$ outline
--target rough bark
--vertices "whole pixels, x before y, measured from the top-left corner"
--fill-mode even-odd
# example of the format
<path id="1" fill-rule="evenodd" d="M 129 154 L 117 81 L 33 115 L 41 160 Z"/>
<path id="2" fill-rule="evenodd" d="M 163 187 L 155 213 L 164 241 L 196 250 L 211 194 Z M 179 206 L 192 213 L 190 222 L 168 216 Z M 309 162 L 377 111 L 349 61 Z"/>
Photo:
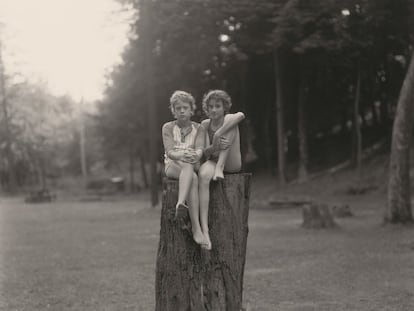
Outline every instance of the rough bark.
<path id="1" fill-rule="evenodd" d="M 242 300 L 243 280 L 248 230 L 248 221 L 250 186 L 250 174 L 231 174 L 225 176 L 224 181 L 212 182 L 210 188 L 209 227 L 213 247 L 211 251 L 203 250 L 193 241 L 190 228 L 183 230 L 174 220 L 175 205 L 177 200 L 178 182 L 174 180 L 165 179 L 163 185 L 163 194 L 160 237 L 156 268 L 156 311 L 239 311 L 242 307 Z M 189 225 L 189 218 L 185 221 Z"/>
<path id="2" fill-rule="evenodd" d="M 414 53 L 413 53 L 408 71 L 404 80 L 397 106 L 393 127 L 392 138 L 390 164 L 390 170 L 388 186 L 388 196 L 386 209 L 384 219 L 385 223 L 407 223 L 413 221 L 410 198 L 410 178 L 409 174 L 410 166 L 410 142 L 414 120 Z"/>

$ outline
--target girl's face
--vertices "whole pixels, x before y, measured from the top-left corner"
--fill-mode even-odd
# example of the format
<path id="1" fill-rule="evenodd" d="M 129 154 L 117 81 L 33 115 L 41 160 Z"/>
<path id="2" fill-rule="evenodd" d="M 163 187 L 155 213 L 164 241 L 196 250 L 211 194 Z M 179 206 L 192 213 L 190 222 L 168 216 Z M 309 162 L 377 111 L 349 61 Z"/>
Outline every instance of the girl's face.
<path id="1" fill-rule="evenodd" d="M 222 117 L 224 117 L 224 106 L 222 101 L 220 100 L 212 99 L 208 102 L 207 106 L 208 114 L 211 119 L 219 119 Z"/>
<path id="2" fill-rule="evenodd" d="M 177 120 L 185 121 L 190 119 L 193 114 L 191 105 L 190 103 L 179 100 L 178 101 L 174 106 L 174 114 Z"/>

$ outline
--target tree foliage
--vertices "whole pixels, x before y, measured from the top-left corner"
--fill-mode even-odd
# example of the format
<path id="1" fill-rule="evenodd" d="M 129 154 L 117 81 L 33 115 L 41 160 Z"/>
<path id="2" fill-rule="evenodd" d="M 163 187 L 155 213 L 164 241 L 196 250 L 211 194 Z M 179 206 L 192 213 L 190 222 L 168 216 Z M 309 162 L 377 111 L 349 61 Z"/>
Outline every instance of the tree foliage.
<path id="1" fill-rule="evenodd" d="M 20 186 L 44 180 L 47 175 L 55 175 L 71 161 L 66 152 L 66 148 L 73 139 L 73 134 L 75 123 L 74 107 L 72 101 L 66 97 L 57 97 L 50 95 L 44 87 L 23 82 L 17 84 L 9 83 L 5 89 L 5 95 L 7 107 L 7 116 L 2 112 L 1 117 L 1 125 L 8 124 L 8 132 L 3 125 L 0 129 L 0 151 L 4 160 L 9 140 L 12 161 L 2 162 L 2 170 L 3 174 L 13 168 L 17 173 L 18 182 Z M 7 186 L 9 179 L 3 180 L 3 186 Z"/>
<path id="2" fill-rule="evenodd" d="M 299 0 L 269 1 L 169 0 L 143 1 L 129 1 L 138 12 L 129 47 L 123 55 L 124 62 L 112 75 L 113 83 L 108 89 L 102 115 L 106 129 L 105 139 L 120 143 L 115 139 L 128 132 L 137 142 L 137 146 L 145 145 L 145 138 L 159 136 L 148 132 L 147 113 L 144 66 L 150 60 L 154 66 L 153 78 L 159 125 L 171 117 L 168 108 L 168 96 L 176 89 L 182 89 L 192 92 L 199 103 L 202 94 L 211 88 L 225 88 L 234 99 L 234 110 L 244 109 L 252 122 L 252 127 L 257 137 L 262 135 L 272 137 L 268 142 L 275 142 L 275 93 L 273 53 L 276 49 L 282 49 L 285 55 L 283 81 L 286 90 L 285 111 L 288 159 L 295 160 L 298 152 L 296 145 L 297 118 L 296 114 L 299 80 L 306 79 L 306 103 L 311 164 L 317 169 L 319 159 L 326 165 L 333 164 L 319 151 L 321 144 L 329 143 L 333 151 L 339 151 L 332 161 L 344 160 L 339 153 L 345 154 L 343 148 L 336 148 L 335 141 L 346 147 L 352 140 L 348 129 L 354 107 L 357 70 L 361 72 L 361 93 L 359 113 L 363 124 L 362 130 L 365 144 L 380 139 L 389 128 L 389 123 L 406 68 L 405 64 L 412 40 L 412 4 L 407 0 L 337 0 L 321 1 Z M 274 162 L 276 151 L 275 144 L 268 146 L 266 140 L 255 140 L 254 145 L 261 159 L 267 158 Z M 372 123 L 373 118 L 379 130 L 371 138 L 364 134 L 369 131 L 365 123 Z M 147 43 L 151 49 L 151 60 L 147 59 L 143 49 Z M 146 38 L 145 18 L 149 19 L 151 36 Z M 138 14 L 144 4 L 148 4 L 147 15 L 142 17 Z M 199 111 L 195 119 L 203 117 Z M 329 141 L 329 136 L 338 138 Z"/>

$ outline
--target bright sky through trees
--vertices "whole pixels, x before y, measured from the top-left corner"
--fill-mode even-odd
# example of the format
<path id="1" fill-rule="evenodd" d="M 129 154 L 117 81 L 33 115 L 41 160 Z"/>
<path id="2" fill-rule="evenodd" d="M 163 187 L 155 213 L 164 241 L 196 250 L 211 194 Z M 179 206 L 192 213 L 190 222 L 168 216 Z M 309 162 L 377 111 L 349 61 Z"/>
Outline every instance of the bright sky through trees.
<path id="1" fill-rule="evenodd" d="M 91 101 L 101 98 L 105 85 L 106 73 L 115 65 L 121 61 L 121 54 L 128 41 L 128 34 L 133 16 L 133 9 L 124 7 L 114 0 L 0 0 L 0 38 L 2 43 L 3 55 L 7 73 L 11 74 L 18 73 L 31 80 L 39 80 L 46 83 L 54 94 L 68 94 L 78 100 L 82 95 L 86 100 Z"/>

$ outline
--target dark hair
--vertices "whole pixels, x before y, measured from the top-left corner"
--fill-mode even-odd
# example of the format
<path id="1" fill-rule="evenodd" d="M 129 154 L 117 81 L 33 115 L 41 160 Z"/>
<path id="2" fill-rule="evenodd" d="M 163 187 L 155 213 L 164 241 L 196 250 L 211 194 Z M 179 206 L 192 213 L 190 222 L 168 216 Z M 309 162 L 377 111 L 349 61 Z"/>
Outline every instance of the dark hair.
<path id="1" fill-rule="evenodd" d="M 208 105 L 209 101 L 214 99 L 215 100 L 223 102 L 223 106 L 225 114 L 229 113 L 230 109 L 232 105 L 231 98 L 225 91 L 221 90 L 211 90 L 211 91 L 204 95 L 202 105 L 203 110 L 208 116 Z"/>

